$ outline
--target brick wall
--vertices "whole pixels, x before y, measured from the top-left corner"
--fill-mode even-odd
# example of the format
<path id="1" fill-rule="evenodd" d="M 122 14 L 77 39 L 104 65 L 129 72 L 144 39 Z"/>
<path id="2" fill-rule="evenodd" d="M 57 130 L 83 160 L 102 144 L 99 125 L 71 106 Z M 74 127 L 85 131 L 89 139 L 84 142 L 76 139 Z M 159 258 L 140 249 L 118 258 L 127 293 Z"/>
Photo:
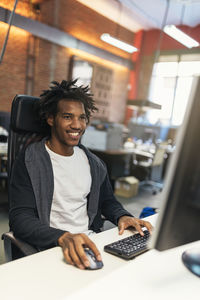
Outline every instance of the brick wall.
<path id="1" fill-rule="evenodd" d="M 130 55 L 114 47 L 108 46 L 99 39 L 101 33 L 108 31 L 115 36 L 117 30 L 120 37 L 127 42 L 132 43 L 134 36 L 132 32 L 121 27 L 118 29 L 116 24 L 78 2 L 73 0 L 50 0 L 41 3 L 41 12 L 38 17 L 32 12 L 27 11 L 29 5 L 26 5 L 26 10 L 20 10 L 23 1 L 19 1 L 19 4 L 17 12 L 32 18 L 37 18 L 42 22 L 58 28 L 82 40 L 121 56 L 129 59 Z M 42 39 L 37 38 L 36 44 L 35 59 L 34 89 L 32 94 L 36 96 L 40 95 L 42 91 L 47 88 L 52 80 L 60 81 L 63 79 L 68 79 L 69 63 L 71 55 L 75 54 L 84 59 L 92 61 L 92 63 L 106 66 L 112 69 L 113 73 L 113 82 L 111 100 L 111 109 L 109 113 L 109 120 L 122 122 L 124 118 L 124 109 L 127 96 L 127 90 L 129 70 L 93 56 L 82 52 L 69 49 L 56 45 Z M 29 33 L 24 32 L 23 30 L 12 28 L 5 56 L 3 62 L 0 66 L 0 110 L 6 111 L 10 111 L 11 102 L 15 94 L 25 93 L 26 81 L 26 70 L 28 55 L 27 50 L 29 37 Z M 0 39 L 0 46 L 2 47 L 7 27 L 4 23 L 0 23 L 0 28 L 1 32 Z M 9 2 L 2 0 L 1 6 L 5 8 L 12 9 L 14 1 Z"/>
<path id="2" fill-rule="evenodd" d="M 33 91 L 34 96 L 39 96 L 41 93 L 41 91 L 47 88 L 49 84 L 50 80 L 51 59 L 51 54 L 52 56 L 51 50 L 53 45 L 49 42 L 41 39 L 38 39 L 38 47 L 36 53 L 36 59 L 35 74 L 34 93 Z"/>
<path id="3" fill-rule="evenodd" d="M 30 2 L 22 0 L 18 1 L 15 12 L 18 14 L 29 17 L 32 15 L 30 8 L 31 6 Z M 15 0 L 1 0 L 0 2 L 0 6 L 4 8 L 12 11 L 14 6 Z"/>
<path id="4" fill-rule="evenodd" d="M 125 58 L 130 58 L 130 54 L 127 53 L 115 47 L 111 46 L 100 40 L 100 37 L 102 33 L 108 32 L 112 35 L 122 39 L 123 40 L 128 43 L 133 44 L 134 37 L 134 33 L 120 26 L 99 14 L 78 2 L 73 0 L 61 0 L 60 7 L 60 28 L 81 40 L 88 42 L 88 40 L 91 44 L 109 51 L 117 55 L 119 55 Z M 67 4 L 66 10 L 62 8 Z"/>
<path id="5" fill-rule="evenodd" d="M 129 74 L 128 70 L 124 68 L 124 69 L 119 70 L 115 70 L 113 78 L 114 83 L 112 87 L 112 100 L 110 110 L 110 121 L 115 122 L 124 123 L 125 118 L 126 104 L 128 93 L 128 88 Z"/>
<path id="6" fill-rule="evenodd" d="M 64 79 L 68 79 L 68 71 L 70 55 L 68 53 L 66 48 L 59 46 L 43 40 L 39 39 L 38 47 L 37 52 L 35 77 L 34 90 L 34 95 L 36 96 L 40 95 L 42 90 L 47 88 L 52 80 L 60 81 Z"/>
<path id="7" fill-rule="evenodd" d="M 26 64 L 26 58 L 27 44 L 28 34 L 24 31 L 20 29 L 12 27 L 10 33 L 10 37 L 8 41 L 6 51 L 2 62 L 0 66 L 0 110 L 5 111 L 10 111 L 11 102 L 13 98 L 17 93 L 20 94 L 24 93 L 25 84 Z M 0 22 L 0 48 L 1 50 L 4 41 L 7 30 L 7 25 Z"/>

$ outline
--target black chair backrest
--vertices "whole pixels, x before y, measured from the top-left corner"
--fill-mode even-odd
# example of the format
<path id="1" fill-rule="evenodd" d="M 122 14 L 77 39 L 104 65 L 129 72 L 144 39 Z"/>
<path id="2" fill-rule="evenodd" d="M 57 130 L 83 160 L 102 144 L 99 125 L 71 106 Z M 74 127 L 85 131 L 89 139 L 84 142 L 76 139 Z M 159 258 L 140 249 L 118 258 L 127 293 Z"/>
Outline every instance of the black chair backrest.
<path id="1" fill-rule="evenodd" d="M 46 134 L 40 123 L 37 119 L 35 109 L 35 103 L 40 99 L 32 96 L 24 95 L 16 95 L 12 103 L 11 112 L 9 133 L 8 144 L 8 167 L 7 165 L 8 173 L 8 179 L 10 176 L 11 171 L 14 160 L 20 151 L 31 142 L 42 139 Z"/>
<path id="2" fill-rule="evenodd" d="M 10 112 L 0 111 L 0 126 L 1 126 L 7 130 L 7 131 L 9 130 L 10 118 Z"/>

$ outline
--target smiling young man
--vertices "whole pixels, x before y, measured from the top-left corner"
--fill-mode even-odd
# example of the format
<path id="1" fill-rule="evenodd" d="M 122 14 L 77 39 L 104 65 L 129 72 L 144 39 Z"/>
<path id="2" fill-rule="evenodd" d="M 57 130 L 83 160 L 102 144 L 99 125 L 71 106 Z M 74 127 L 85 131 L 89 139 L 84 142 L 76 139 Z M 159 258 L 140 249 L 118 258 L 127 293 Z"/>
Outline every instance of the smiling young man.
<path id="1" fill-rule="evenodd" d="M 145 226 L 150 232 L 152 228 L 150 223 L 133 217 L 130 213 L 126 211 L 116 199 L 112 190 L 104 163 L 80 143 L 81 136 L 83 135 L 91 115 L 96 109 L 92 96 L 88 91 L 88 87 L 77 86 L 75 81 L 64 81 L 60 83 L 54 82 L 50 89 L 42 93 L 37 110 L 41 123 L 48 129 L 49 133 L 42 141 L 30 144 L 17 158 L 13 167 L 10 185 L 10 226 L 15 236 L 35 246 L 40 250 L 47 249 L 57 245 L 61 246 L 66 261 L 71 264 L 83 269 L 90 265 L 84 251 L 84 247 L 91 248 L 98 260 L 101 260 L 101 255 L 95 244 L 89 239 L 90 234 L 100 231 L 103 224 L 102 216 L 118 226 L 120 235 L 128 227 L 134 227 L 143 235 L 141 227 Z"/>

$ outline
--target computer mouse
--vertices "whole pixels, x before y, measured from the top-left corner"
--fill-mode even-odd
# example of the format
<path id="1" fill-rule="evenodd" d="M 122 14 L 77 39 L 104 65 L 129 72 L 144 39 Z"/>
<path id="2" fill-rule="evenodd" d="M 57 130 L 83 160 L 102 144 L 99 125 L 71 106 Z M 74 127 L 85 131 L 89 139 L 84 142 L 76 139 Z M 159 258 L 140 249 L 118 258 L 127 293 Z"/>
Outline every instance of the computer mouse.
<path id="1" fill-rule="evenodd" d="M 103 267 L 103 263 L 102 261 L 98 261 L 95 256 L 92 250 L 91 250 L 87 248 L 84 249 L 84 250 L 87 257 L 89 261 L 90 265 L 90 266 L 85 269 L 93 270 L 100 269 Z"/>
<path id="2" fill-rule="evenodd" d="M 193 249 L 186 250 L 182 255 L 182 260 L 184 264 L 191 272 L 199 277 L 200 277 L 200 248 L 191 248 Z"/>

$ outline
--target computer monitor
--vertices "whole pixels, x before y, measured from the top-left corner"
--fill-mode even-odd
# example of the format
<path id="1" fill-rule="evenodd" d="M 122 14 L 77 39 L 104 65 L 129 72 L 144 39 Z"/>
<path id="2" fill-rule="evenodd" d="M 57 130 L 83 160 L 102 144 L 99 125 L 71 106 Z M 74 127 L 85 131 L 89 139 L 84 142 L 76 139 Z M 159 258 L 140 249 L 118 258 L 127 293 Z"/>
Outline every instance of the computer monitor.
<path id="1" fill-rule="evenodd" d="M 200 232 L 199 228 L 200 222 L 200 77 L 195 77 L 192 87 L 189 101 L 183 123 L 178 132 L 176 142 L 176 148 L 173 154 L 167 170 L 165 186 L 163 192 L 163 205 L 160 211 L 152 238 L 150 242 L 150 247 L 160 250 L 164 250 L 192 242 L 200 239 Z M 198 252 L 195 257 L 199 259 L 199 270 L 197 267 L 200 277 L 200 247 Z"/>

